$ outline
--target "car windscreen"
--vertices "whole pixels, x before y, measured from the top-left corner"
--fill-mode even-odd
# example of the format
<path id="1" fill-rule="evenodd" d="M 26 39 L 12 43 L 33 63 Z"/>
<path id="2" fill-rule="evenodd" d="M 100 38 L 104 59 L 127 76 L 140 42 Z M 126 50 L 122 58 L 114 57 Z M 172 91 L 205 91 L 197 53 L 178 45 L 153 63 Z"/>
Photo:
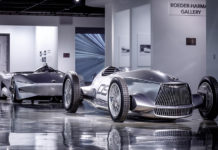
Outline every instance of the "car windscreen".
<path id="1" fill-rule="evenodd" d="M 54 69 L 46 65 L 46 66 L 40 68 L 34 71 L 35 72 L 56 72 L 58 71 Z"/>

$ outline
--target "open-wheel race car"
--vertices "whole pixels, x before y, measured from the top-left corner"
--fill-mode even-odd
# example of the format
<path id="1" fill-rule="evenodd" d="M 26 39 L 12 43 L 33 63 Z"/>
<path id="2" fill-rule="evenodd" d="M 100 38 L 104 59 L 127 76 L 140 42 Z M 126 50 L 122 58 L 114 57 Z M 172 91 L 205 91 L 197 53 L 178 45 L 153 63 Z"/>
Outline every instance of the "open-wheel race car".
<path id="1" fill-rule="evenodd" d="M 135 113 L 139 115 L 151 118 L 174 119 L 182 118 L 191 116 L 193 110 L 198 108 L 200 113 L 203 118 L 212 120 L 215 119 L 218 113 L 218 84 L 215 78 L 208 76 L 203 78 L 200 82 L 197 94 L 192 94 L 189 85 L 173 77 L 159 71 L 151 70 L 143 70 L 145 69 L 130 71 L 122 71 L 115 67 L 107 67 L 97 74 L 91 85 L 80 87 L 80 82 L 78 76 L 75 72 L 69 72 L 65 77 L 63 87 L 63 100 L 66 111 L 70 113 L 75 113 L 82 100 L 86 100 L 95 107 L 101 109 L 109 111 L 112 120 L 116 122 L 123 122 L 129 113 Z"/>
<path id="2" fill-rule="evenodd" d="M 32 72 L 22 72 L 4 73 L 0 73 L 0 96 L 1 98 L 5 98 L 10 97 L 12 101 L 13 102 L 20 103 L 25 99 L 35 100 L 46 99 L 53 97 L 57 99 L 61 99 L 62 97 L 62 88 L 65 75 L 65 73 L 61 72 L 50 67 L 47 64 L 43 66 Z"/>

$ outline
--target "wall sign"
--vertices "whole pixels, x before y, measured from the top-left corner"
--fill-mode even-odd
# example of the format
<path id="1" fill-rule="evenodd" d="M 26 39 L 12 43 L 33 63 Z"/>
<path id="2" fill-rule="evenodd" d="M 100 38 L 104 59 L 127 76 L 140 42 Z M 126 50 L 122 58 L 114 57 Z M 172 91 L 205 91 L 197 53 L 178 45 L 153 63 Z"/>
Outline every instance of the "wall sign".
<path id="1" fill-rule="evenodd" d="M 206 0 L 170 0 L 169 3 L 169 15 L 173 15 L 188 16 L 206 16 Z"/>
<path id="2" fill-rule="evenodd" d="M 196 38 L 186 38 L 186 45 L 193 46 L 195 46 L 197 44 L 196 40 L 197 42 Z"/>
<path id="3" fill-rule="evenodd" d="M 44 50 L 39 52 L 40 57 L 40 61 L 44 63 L 47 62 L 48 59 L 46 58 L 51 54 L 51 50 Z"/>
<path id="4" fill-rule="evenodd" d="M 137 66 L 140 67 L 150 67 L 151 65 L 151 38 L 150 34 L 144 34 L 138 33 L 137 36 Z"/>
<path id="5" fill-rule="evenodd" d="M 70 53 L 63 53 L 63 57 L 66 58 L 70 58 Z"/>

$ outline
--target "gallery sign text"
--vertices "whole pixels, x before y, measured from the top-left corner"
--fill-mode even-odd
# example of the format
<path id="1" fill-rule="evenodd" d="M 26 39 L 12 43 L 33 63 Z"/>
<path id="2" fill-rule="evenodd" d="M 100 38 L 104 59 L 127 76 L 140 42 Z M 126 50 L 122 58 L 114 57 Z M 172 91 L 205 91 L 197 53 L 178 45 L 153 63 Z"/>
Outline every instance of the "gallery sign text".
<path id="1" fill-rule="evenodd" d="M 194 16 L 205 16 L 206 14 L 206 1 L 204 0 L 191 0 L 187 1 L 172 0 L 169 3 L 169 14 L 172 15 L 177 15 Z"/>

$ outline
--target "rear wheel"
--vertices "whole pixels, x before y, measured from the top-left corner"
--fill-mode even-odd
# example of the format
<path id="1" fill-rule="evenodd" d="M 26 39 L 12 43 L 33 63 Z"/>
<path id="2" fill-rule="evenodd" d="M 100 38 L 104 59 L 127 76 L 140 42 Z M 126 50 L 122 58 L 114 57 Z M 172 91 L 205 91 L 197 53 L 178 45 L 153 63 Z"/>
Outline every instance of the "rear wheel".
<path id="1" fill-rule="evenodd" d="M 3 91 L 7 89 L 4 87 L 2 88 L 1 89 L 0 94 L 0 98 L 3 99 L 7 99 L 7 95 L 6 97 L 3 93 Z"/>
<path id="2" fill-rule="evenodd" d="M 128 93 L 128 89 L 126 84 L 124 80 L 120 78 L 114 78 L 111 83 L 109 88 L 108 97 L 108 107 L 112 120 L 116 122 L 123 122 L 126 118 L 128 114 L 128 112 L 130 108 L 130 97 Z"/>
<path id="3" fill-rule="evenodd" d="M 208 76 L 209 77 L 204 77 L 201 81 L 199 85 L 198 92 L 204 96 L 204 100 L 203 104 L 201 108 L 199 108 L 199 111 L 201 115 L 204 119 L 212 120 L 216 118 L 218 114 L 218 84 L 215 78 Z"/>
<path id="4" fill-rule="evenodd" d="M 12 80 L 11 84 L 12 82 L 11 87 L 12 87 L 11 90 L 11 99 L 13 103 L 22 103 L 22 100 L 18 100 L 17 97 L 16 85 L 14 80 Z"/>
<path id="5" fill-rule="evenodd" d="M 75 113 L 77 110 L 79 106 L 80 100 L 80 94 L 79 79 L 77 75 L 75 74 L 69 74 L 71 75 L 67 75 L 64 82 L 63 87 L 63 98 L 64 106 L 67 112 L 71 113 Z"/>

